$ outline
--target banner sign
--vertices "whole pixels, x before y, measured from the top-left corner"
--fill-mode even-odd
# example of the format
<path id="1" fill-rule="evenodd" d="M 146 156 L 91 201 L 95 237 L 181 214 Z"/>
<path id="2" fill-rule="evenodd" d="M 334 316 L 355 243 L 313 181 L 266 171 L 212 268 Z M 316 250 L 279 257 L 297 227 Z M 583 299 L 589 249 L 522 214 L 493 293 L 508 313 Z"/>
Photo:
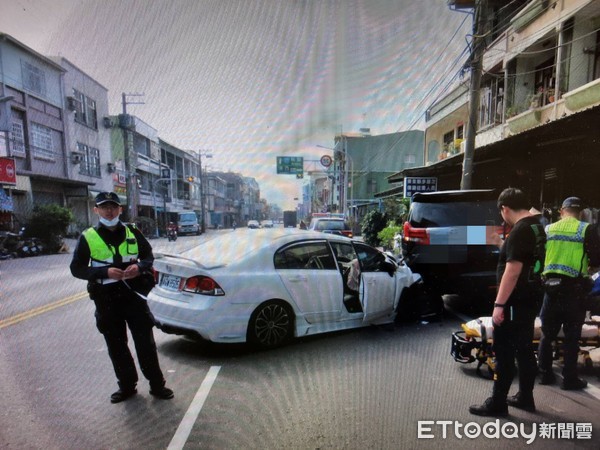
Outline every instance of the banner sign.
<path id="1" fill-rule="evenodd" d="M 277 156 L 277 174 L 288 174 L 292 175 L 303 174 L 303 157 L 297 157 Z"/>
<path id="2" fill-rule="evenodd" d="M 420 192 L 432 192 L 437 191 L 437 177 L 404 177 L 404 198 L 411 198 L 415 193 Z"/>
<path id="3" fill-rule="evenodd" d="M 0 157 L 0 184 L 11 185 L 16 185 L 16 164 L 14 158 L 6 157 Z"/>

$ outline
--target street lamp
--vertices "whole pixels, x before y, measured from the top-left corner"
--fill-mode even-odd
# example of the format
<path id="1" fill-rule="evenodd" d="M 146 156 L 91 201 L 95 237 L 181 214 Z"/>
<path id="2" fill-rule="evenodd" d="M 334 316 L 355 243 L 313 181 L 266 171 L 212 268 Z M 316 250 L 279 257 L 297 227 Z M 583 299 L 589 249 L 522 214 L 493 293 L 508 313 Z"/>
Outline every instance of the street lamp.
<path id="1" fill-rule="evenodd" d="M 349 178 L 348 164 L 346 164 L 346 158 L 350 163 L 350 173 L 353 178 L 354 169 L 354 165 L 352 157 L 348 153 L 345 147 L 341 150 L 336 148 L 331 148 L 320 145 L 317 145 L 317 147 L 326 149 L 331 150 L 335 153 L 343 155 L 341 160 L 344 164 L 344 186 L 343 203 L 342 201 L 344 215 L 346 216 L 348 211 L 348 203 L 352 206 L 354 197 L 353 192 L 353 185 L 354 187 L 353 179 L 350 182 L 350 202 L 348 202 L 348 182 Z"/>

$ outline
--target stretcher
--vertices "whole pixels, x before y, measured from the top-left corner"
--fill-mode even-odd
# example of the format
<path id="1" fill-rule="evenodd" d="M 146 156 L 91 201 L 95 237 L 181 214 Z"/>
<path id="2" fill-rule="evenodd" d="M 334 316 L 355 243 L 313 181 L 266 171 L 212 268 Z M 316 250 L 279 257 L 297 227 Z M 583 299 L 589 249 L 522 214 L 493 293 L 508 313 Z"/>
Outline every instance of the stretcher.
<path id="1" fill-rule="evenodd" d="M 492 378 L 495 368 L 495 361 L 492 346 L 493 326 L 491 317 L 479 317 L 461 325 L 462 330 L 452 334 L 451 356 L 459 363 L 468 364 L 477 361 L 478 364 L 476 370 L 478 374 L 487 378 Z M 600 348 L 600 316 L 593 316 L 583 324 L 580 342 L 580 354 L 583 358 L 585 369 L 593 370 L 593 363 L 589 353 L 593 349 Z M 541 319 L 536 316 L 534 327 L 534 337 L 532 346 L 536 352 L 541 336 Z M 561 329 L 555 342 L 554 358 L 559 359 L 564 335 Z M 481 371 L 483 366 L 487 367 L 487 375 Z"/>

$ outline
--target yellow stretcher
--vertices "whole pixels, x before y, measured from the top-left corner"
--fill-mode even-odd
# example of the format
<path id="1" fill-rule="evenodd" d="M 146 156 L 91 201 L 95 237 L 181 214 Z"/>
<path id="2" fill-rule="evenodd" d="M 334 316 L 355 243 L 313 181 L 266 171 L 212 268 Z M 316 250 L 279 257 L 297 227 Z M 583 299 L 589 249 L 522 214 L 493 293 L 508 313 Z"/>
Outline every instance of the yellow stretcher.
<path id="1" fill-rule="evenodd" d="M 492 348 L 492 340 L 493 332 L 492 317 L 481 317 L 460 325 L 463 330 L 453 333 L 452 338 L 451 354 L 456 361 L 465 364 L 478 361 L 477 370 L 478 374 L 485 376 L 481 371 L 482 366 L 487 366 L 488 372 L 488 377 L 492 378 L 495 367 L 495 363 Z M 600 316 L 593 316 L 583 324 L 580 345 L 580 352 L 583 357 L 584 364 L 586 369 L 593 370 L 593 364 L 589 353 L 591 349 L 600 348 Z M 536 352 L 541 335 L 541 319 L 536 316 L 534 328 L 534 338 L 532 345 Z M 559 359 L 563 336 L 562 328 L 556 340 L 555 359 Z"/>

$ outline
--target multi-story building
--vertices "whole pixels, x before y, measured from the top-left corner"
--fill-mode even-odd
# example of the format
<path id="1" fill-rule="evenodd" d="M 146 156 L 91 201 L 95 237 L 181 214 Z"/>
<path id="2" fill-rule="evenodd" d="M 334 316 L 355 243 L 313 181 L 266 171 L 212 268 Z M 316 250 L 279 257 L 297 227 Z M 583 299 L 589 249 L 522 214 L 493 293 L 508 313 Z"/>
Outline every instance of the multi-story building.
<path id="1" fill-rule="evenodd" d="M 415 130 L 374 136 L 368 135 L 357 135 L 343 134 L 335 136 L 334 161 L 331 172 L 334 180 L 333 189 L 333 205 L 329 210 L 342 212 L 359 222 L 369 209 L 378 205 L 380 201 L 376 197 L 377 193 L 388 188 L 388 177 L 394 174 L 397 168 L 409 168 L 423 165 L 423 143 L 424 135 L 423 131 Z"/>
<path id="2" fill-rule="evenodd" d="M 16 164 L 16 186 L 7 187 L 4 194 L 12 199 L 12 212 L 10 227 L 14 228 L 26 223 L 33 210 L 34 205 L 54 203 L 65 207 L 68 198 L 87 196 L 88 180 L 70 179 L 70 174 L 75 164 L 66 145 L 66 121 L 64 109 L 65 94 L 61 80 L 65 69 L 55 62 L 30 48 L 8 35 L 0 33 L 0 95 L 9 109 L 11 125 L 10 132 L 0 132 L 0 156 L 13 157 Z"/>
<path id="3" fill-rule="evenodd" d="M 82 231 L 87 225 L 95 221 L 95 214 L 93 213 L 94 199 L 99 192 L 112 190 L 115 172 L 110 145 L 110 132 L 107 126 L 109 120 L 108 90 L 69 61 L 62 57 L 52 57 L 64 70 L 63 79 L 65 96 L 66 153 L 68 157 L 67 177 L 70 181 L 78 183 L 81 187 L 66 197 L 66 204 L 74 214 L 75 223 L 71 225 L 71 232 Z"/>
<path id="4" fill-rule="evenodd" d="M 477 188 L 516 186 L 527 190 L 535 207 L 553 209 L 559 207 L 564 197 L 577 195 L 594 208 L 600 207 L 600 195 L 596 181 L 600 164 L 597 148 L 600 132 L 597 125 L 600 114 L 600 0 L 577 0 L 549 1 L 535 0 L 512 2 L 512 9 L 499 20 L 498 12 L 502 10 L 501 2 L 477 2 L 488 26 L 482 36 L 486 36 L 481 84 L 479 90 L 480 99 L 477 117 L 472 187 Z M 454 155 L 442 155 L 437 162 L 436 148 L 443 152 L 446 141 L 456 147 L 457 127 L 468 122 L 464 87 L 460 87 L 430 108 L 428 116 L 427 147 L 429 166 L 405 170 L 391 177 L 389 181 L 400 181 L 407 176 L 437 176 L 439 189 L 455 189 L 460 187 L 464 143 Z M 455 1 L 456 7 L 475 7 L 475 1 Z"/>

